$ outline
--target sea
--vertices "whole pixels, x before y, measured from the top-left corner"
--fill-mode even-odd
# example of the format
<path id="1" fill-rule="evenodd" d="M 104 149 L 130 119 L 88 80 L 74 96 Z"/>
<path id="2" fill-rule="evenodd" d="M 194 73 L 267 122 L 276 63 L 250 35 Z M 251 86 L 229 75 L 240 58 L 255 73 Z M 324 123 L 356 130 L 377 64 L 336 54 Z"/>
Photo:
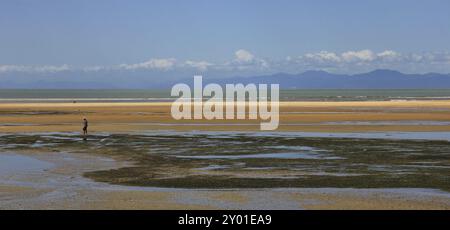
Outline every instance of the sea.
<path id="1" fill-rule="evenodd" d="M 170 89 L 164 90 L 122 89 L 0 89 L 0 103 L 29 102 L 125 102 L 169 102 L 178 98 L 170 96 Z M 405 100 L 450 100 L 450 89 L 299 89 L 295 90 L 280 90 L 280 101 L 380 101 Z"/>

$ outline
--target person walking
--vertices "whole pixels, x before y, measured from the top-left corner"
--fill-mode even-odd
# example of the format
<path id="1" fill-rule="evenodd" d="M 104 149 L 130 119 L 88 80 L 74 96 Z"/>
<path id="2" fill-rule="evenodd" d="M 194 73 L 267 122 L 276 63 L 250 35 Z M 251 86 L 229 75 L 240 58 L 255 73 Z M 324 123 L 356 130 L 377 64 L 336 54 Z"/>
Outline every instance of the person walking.
<path id="1" fill-rule="evenodd" d="M 85 137 L 88 133 L 88 120 L 85 118 L 83 118 L 83 134 Z"/>

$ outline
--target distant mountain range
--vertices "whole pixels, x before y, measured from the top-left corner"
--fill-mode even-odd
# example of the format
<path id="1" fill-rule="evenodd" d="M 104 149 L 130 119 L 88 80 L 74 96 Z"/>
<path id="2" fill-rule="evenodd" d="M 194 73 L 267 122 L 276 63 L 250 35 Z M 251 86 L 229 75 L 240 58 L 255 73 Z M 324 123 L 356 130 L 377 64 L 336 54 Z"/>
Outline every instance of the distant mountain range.
<path id="1" fill-rule="evenodd" d="M 244 84 L 253 83 L 278 83 L 282 89 L 416 89 L 420 88 L 431 89 L 450 89 L 450 74 L 429 73 L 425 74 L 404 74 L 397 71 L 380 69 L 366 73 L 350 75 L 342 74 L 334 74 L 323 71 L 309 71 L 298 74 L 289 74 L 281 73 L 265 76 L 245 77 L 247 78 L 240 77 L 218 80 L 213 81 L 220 84 L 240 82 Z M 210 81 L 205 81 L 205 84 Z"/>
<path id="2" fill-rule="evenodd" d="M 257 84 L 262 83 L 275 83 L 280 84 L 280 89 L 450 89 L 450 74 L 429 73 L 425 74 L 406 74 L 392 70 L 379 69 L 366 73 L 350 75 L 344 74 L 335 74 L 322 71 L 309 71 L 298 74 L 279 73 L 271 75 L 244 77 L 219 78 L 209 79 L 204 76 L 204 85 L 210 83 L 215 83 L 223 85 L 229 83 L 241 83 L 246 84 L 253 83 Z M 110 76 L 106 72 L 98 81 L 95 76 L 81 76 L 76 73 L 71 73 L 71 75 L 63 79 L 57 78 L 34 81 L 18 81 L 15 79 L 0 79 L 0 88 L 37 88 L 82 89 L 86 88 L 93 89 L 166 89 L 170 88 L 177 83 L 186 83 L 192 85 L 193 78 L 187 78 L 184 80 L 168 80 L 163 77 L 157 79 L 153 78 L 146 78 L 142 76 Z M 72 81 L 68 79 L 77 79 L 77 81 Z M 111 79 L 106 81 L 103 79 Z"/>

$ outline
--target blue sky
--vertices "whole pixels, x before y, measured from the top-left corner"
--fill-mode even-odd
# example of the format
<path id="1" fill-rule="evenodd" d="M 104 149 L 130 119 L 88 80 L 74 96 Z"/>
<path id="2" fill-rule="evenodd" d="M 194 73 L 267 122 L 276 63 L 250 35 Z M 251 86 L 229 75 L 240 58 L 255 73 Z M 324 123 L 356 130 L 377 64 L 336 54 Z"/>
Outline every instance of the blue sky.
<path id="1" fill-rule="evenodd" d="M 147 71 L 155 76 L 161 73 L 182 77 L 195 73 L 217 76 L 250 75 L 280 72 L 300 72 L 308 70 L 323 70 L 340 73 L 357 73 L 379 68 L 388 68 L 410 73 L 439 72 L 450 73 L 450 0 L 401 0 L 355 1 L 351 0 L 333 1 L 265 0 L 141 1 L 86 0 L 70 1 L 46 0 L 1 0 L 0 5 L 0 75 L 11 75 L 16 72 L 61 74 L 66 71 L 91 71 L 93 76 L 99 71 Z"/>

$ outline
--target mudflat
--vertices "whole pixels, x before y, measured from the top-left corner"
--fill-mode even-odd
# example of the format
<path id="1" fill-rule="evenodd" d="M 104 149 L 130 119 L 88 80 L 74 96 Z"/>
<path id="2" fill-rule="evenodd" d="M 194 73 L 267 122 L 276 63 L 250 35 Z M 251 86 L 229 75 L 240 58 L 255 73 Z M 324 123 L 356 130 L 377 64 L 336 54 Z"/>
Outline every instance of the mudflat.
<path id="1" fill-rule="evenodd" d="M 371 209 L 450 209 L 450 195 L 439 190 L 406 188 L 400 189 L 363 189 L 341 188 L 276 188 L 254 189 L 188 189 L 124 186 L 120 186 L 95 182 L 82 176 L 85 171 L 104 170 L 128 166 L 130 164 L 96 155 L 86 154 L 72 154 L 56 152 L 47 153 L 27 152 L 14 155 L 33 159 L 52 165 L 47 168 L 30 170 L 19 169 L 14 171 L 14 176 L 3 173 L 0 177 L 0 209 L 176 209 L 180 210 L 201 209 L 354 209 L 358 210 Z"/>

